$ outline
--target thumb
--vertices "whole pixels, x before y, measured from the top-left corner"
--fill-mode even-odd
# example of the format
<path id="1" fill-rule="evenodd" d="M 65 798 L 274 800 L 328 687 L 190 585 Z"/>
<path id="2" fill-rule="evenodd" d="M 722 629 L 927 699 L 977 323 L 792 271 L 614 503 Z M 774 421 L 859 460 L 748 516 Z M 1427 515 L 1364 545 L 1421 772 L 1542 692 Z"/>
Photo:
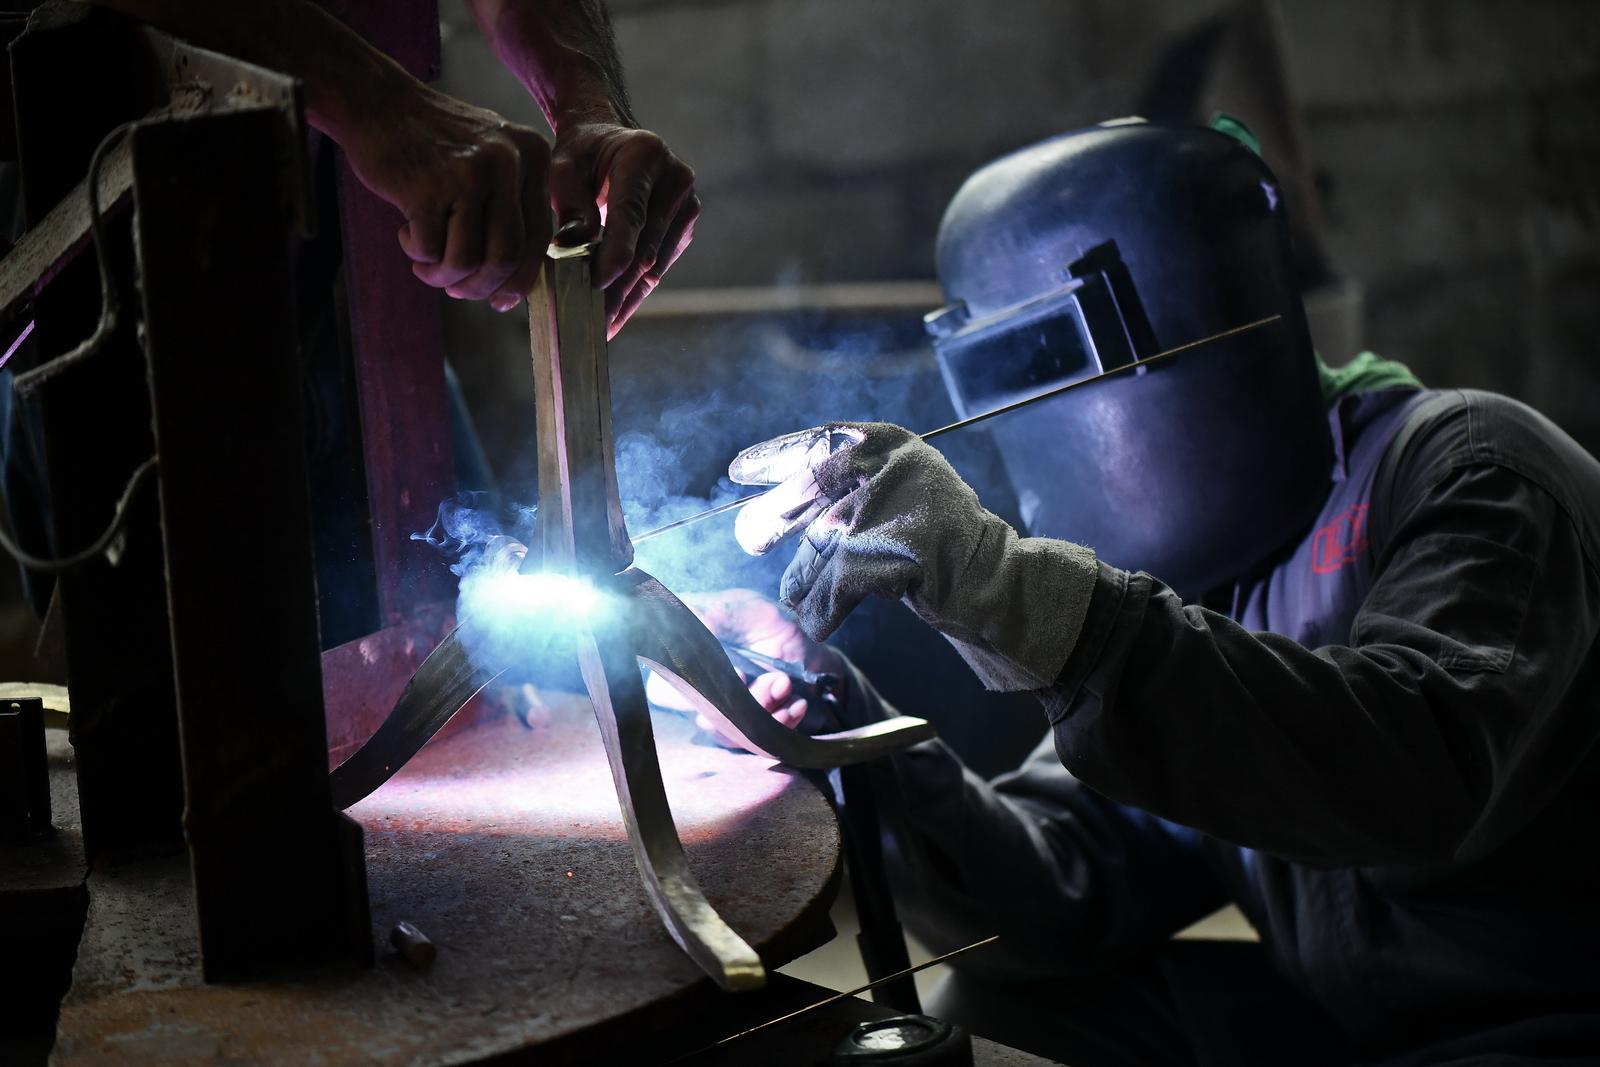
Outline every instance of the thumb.
<path id="1" fill-rule="evenodd" d="M 592 186 L 592 182 L 569 155 L 558 155 L 552 161 L 547 179 L 551 202 L 556 218 L 555 244 L 567 246 L 585 243 L 598 237 L 600 230 L 600 219 L 597 203 L 597 191 Z"/>

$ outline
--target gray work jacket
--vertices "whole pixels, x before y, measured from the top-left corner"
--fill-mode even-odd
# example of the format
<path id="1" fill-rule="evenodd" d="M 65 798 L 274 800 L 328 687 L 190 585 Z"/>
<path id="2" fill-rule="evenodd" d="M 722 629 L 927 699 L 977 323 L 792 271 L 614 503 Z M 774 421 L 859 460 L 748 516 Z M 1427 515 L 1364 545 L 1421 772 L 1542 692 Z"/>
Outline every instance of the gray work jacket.
<path id="1" fill-rule="evenodd" d="M 1230 899 L 1241 906 L 1282 974 L 1334 1018 L 1357 1046 L 1377 1052 L 1529 1018 L 1600 1010 L 1600 463 L 1540 415 L 1507 398 L 1478 392 L 1394 390 L 1346 397 L 1329 412 L 1337 453 L 1327 503 L 1306 536 L 1210 608 L 1185 603 L 1153 577 L 1102 566 L 1083 634 L 1054 689 L 1041 692 L 1053 733 L 1018 771 L 985 783 L 937 741 L 896 756 L 885 778 L 891 869 L 911 927 L 939 950 L 999 930 L 1008 948 L 970 966 L 1012 978 L 1087 974 L 1140 954 Z M 853 714 L 892 714 L 857 674 Z"/>

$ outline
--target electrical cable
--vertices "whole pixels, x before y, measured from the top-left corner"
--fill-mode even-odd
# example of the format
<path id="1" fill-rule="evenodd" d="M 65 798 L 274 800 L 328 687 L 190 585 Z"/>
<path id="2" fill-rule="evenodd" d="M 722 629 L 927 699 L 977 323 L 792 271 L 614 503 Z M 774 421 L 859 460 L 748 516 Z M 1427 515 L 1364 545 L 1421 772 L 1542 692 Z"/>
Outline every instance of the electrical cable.
<path id="1" fill-rule="evenodd" d="M 106 156 L 137 123 L 129 122 L 116 126 L 101 139 L 91 156 L 86 181 L 86 192 L 90 232 L 100 279 L 101 307 L 94 331 L 74 348 L 28 371 L 16 375 L 12 384 L 18 396 L 27 397 L 62 373 L 93 356 L 116 329 L 120 313 L 120 295 L 109 264 L 100 191 L 100 173 Z M 105 555 L 125 527 L 133 498 L 144 482 L 158 469 L 157 457 L 149 457 L 136 468 L 123 489 L 108 527 L 88 547 L 64 557 L 48 558 L 33 555 L 21 547 L 6 530 L 0 528 L 0 547 L 28 570 L 56 574 L 72 570 Z"/>
<path id="2" fill-rule="evenodd" d="M 13 384 L 17 395 L 26 397 L 59 375 L 94 355 L 116 328 L 120 310 L 120 297 L 109 265 L 99 191 L 99 174 L 105 155 L 138 123 L 128 122 L 114 127 L 98 144 L 91 157 L 86 184 L 90 231 L 100 276 L 101 310 L 94 330 L 89 337 L 69 351 L 16 376 Z"/>
<path id="3" fill-rule="evenodd" d="M 131 503 L 138 489 L 158 467 L 157 457 L 151 455 L 132 474 L 119 499 L 110 523 L 100 536 L 86 548 L 71 555 L 52 559 L 34 556 L 20 547 L 4 529 L 0 529 L 0 546 L 22 566 L 33 571 L 58 574 L 77 568 L 105 554 L 125 526 Z"/>

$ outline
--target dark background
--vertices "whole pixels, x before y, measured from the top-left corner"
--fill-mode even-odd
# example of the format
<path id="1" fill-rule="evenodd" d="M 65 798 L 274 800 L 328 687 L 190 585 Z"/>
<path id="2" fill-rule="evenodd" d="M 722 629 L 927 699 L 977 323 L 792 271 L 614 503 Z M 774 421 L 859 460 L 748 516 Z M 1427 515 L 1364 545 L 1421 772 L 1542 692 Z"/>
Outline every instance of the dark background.
<path id="1" fill-rule="evenodd" d="M 1529 401 L 1594 450 L 1600 448 L 1600 122 L 1600 5 L 1586 0 L 1288 0 L 1240 3 L 1134 0 L 613 0 L 611 6 L 637 114 L 696 168 L 704 208 L 695 243 L 611 349 L 622 474 L 632 530 L 702 507 L 732 452 L 766 436 L 833 418 L 881 418 L 925 430 L 951 417 L 918 318 L 938 304 L 932 249 L 942 209 L 965 175 L 997 155 L 1066 129 L 1125 114 L 1204 119 L 1220 108 L 1246 120 L 1290 194 L 1318 345 L 1331 364 L 1366 348 L 1407 363 L 1429 384 L 1491 388 Z M 999 767 L 1043 727 L 1035 706 L 986 700 L 952 654 L 895 605 L 878 605 L 854 618 L 840 642 L 906 710 L 929 714 L 988 770 Z M 523 318 L 452 303 L 446 340 L 495 468 L 509 495 L 526 497 L 531 476 L 531 389 Z M 678 589 L 739 584 L 772 591 L 778 567 L 739 556 L 721 519 L 641 547 L 641 561 Z M 460 6 L 445 2 L 444 88 L 539 127 L 538 111 L 489 54 Z M 1012 507 L 978 431 L 946 448 L 994 509 Z"/>

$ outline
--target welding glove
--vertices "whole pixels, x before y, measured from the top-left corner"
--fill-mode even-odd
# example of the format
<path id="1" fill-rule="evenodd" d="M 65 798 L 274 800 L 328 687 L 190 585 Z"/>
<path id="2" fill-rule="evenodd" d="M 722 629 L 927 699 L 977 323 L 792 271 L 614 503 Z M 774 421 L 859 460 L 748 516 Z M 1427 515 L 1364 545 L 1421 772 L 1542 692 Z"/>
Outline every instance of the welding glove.
<path id="1" fill-rule="evenodd" d="M 868 594 L 902 598 L 913 611 L 946 636 L 989 689 L 1007 691 L 1043 688 L 1054 682 L 1080 634 L 1099 566 L 1090 548 L 1042 538 L 1020 538 L 1008 524 L 987 510 L 940 453 L 907 430 L 887 424 L 837 423 L 772 439 L 742 451 L 730 466 L 730 478 L 744 484 L 776 484 L 774 489 L 742 508 L 734 534 L 747 553 L 763 555 L 797 530 L 805 533 L 781 581 L 780 596 L 813 639 L 824 640 Z"/>

